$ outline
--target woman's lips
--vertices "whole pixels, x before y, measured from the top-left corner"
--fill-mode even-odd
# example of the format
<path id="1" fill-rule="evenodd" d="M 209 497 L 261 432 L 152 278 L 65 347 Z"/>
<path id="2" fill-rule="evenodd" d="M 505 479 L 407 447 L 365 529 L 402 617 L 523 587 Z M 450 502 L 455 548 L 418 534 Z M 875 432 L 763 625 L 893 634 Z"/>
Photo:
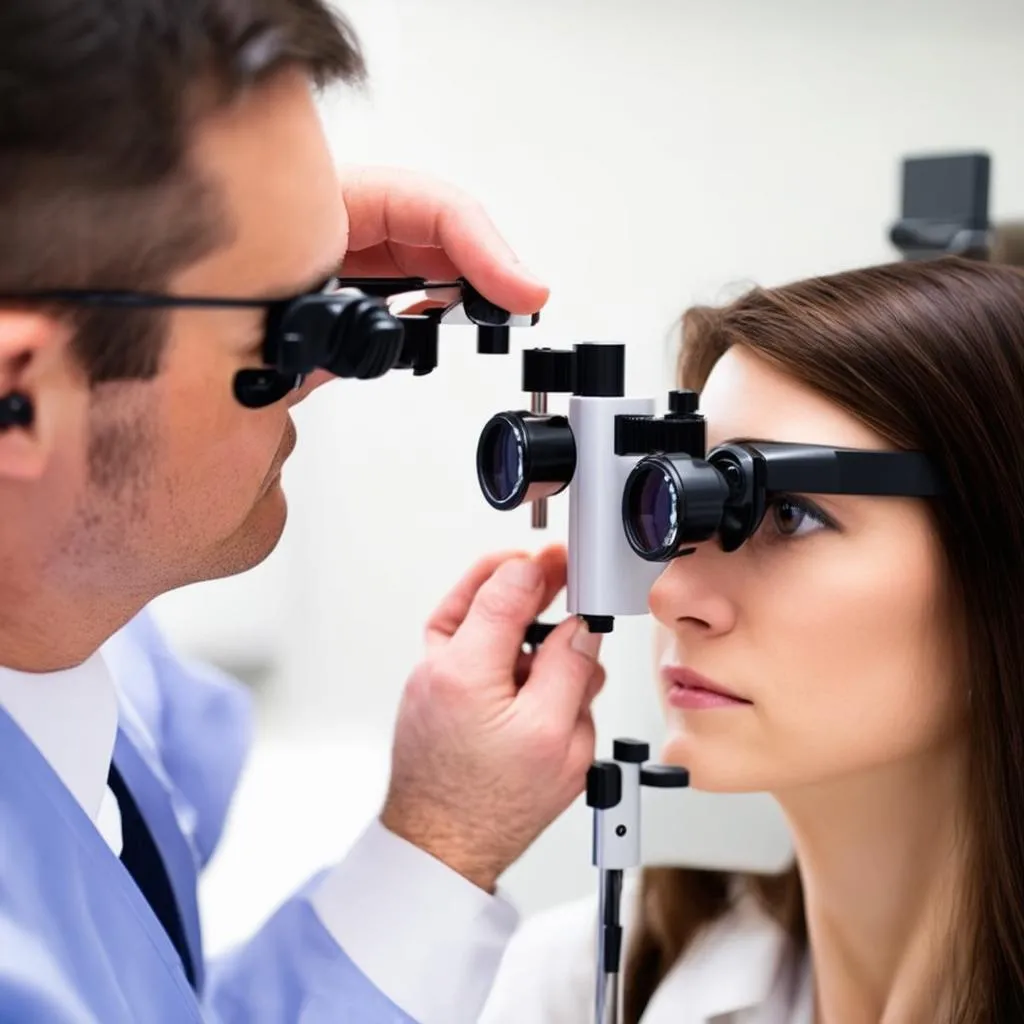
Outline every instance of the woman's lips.
<path id="1" fill-rule="evenodd" d="M 689 669 L 670 667 L 662 669 L 662 676 L 668 688 L 667 701 L 674 707 L 691 710 L 746 706 L 750 706 L 752 702 Z"/>

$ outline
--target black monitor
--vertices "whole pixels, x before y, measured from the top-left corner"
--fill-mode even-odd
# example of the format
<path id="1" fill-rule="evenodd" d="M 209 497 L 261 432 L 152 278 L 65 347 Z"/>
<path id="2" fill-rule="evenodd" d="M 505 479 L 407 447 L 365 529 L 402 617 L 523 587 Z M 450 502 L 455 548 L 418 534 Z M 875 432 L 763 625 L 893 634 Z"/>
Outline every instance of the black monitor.
<path id="1" fill-rule="evenodd" d="M 985 152 L 909 157 L 902 164 L 902 215 L 890 231 L 890 240 L 906 259 L 925 259 L 951 254 L 980 259 L 987 258 L 989 247 L 989 199 L 991 159 Z"/>

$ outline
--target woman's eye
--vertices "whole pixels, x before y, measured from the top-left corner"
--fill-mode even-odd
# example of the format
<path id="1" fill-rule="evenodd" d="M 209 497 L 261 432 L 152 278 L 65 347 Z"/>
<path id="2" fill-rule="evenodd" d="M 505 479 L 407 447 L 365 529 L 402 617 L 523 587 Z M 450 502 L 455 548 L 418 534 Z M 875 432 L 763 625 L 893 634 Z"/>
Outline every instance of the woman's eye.
<path id="1" fill-rule="evenodd" d="M 792 497 L 779 497 L 772 502 L 769 512 L 775 531 L 783 537 L 799 537 L 832 525 L 824 514 L 809 504 Z"/>

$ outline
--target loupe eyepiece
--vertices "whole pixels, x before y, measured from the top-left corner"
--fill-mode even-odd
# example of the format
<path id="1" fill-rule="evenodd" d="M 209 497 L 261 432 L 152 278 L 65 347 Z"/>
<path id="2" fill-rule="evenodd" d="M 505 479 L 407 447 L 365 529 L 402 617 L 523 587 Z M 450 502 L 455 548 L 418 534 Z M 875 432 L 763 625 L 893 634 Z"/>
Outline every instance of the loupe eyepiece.
<path id="1" fill-rule="evenodd" d="M 723 552 L 735 551 L 757 531 L 775 494 L 841 494 L 875 496 L 932 497 L 943 493 L 944 481 L 922 452 L 860 450 L 794 443 L 740 442 L 717 446 L 703 460 L 687 456 L 656 454 L 643 458 L 628 476 L 623 492 L 622 515 L 626 536 L 632 549 L 647 561 L 666 561 L 692 550 L 691 545 L 716 537 Z"/>
<path id="2" fill-rule="evenodd" d="M 622 516 L 626 536 L 632 550 L 642 558 L 652 562 L 668 561 L 690 552 L 695 544 L 711 539 L 719 530 L 730 488 L 724 477 L 710 463 L 685 455 L 655 454 L 642 458 L 628 475 L 623 491 Z"/>
<path id="3" fill-rule="evenodd" d="M 535 415 L 528 412 L 504 412 L 493 417 L 482 430 L 477 449 L 477 476 L 484 496 L 491 506 L 502 511 L 514 509 L 522 504 L 553 496 L 567 488 L 576 470 L 576 446 L 572 431 L 565 416 Z"/>
<path id="4" fill-rule="evenodd" d="M 767 510 L 767 463 L 760 453 L 748 446 L 737 444 L 724 444 L 709 452 L 708 459 L 728 488 L 729 495 L 718 534 L 719 544 L 724 552 L 736 551 L 758 528 Z"/>
<path id="5" fill-rule="evenodd" d="M 321 367 L 337 377 L 367 380 L 382 376 L 394 367 L 402 351 L 404 329 L 400 320 L 391 314 L 383 300 L 354 289 L 344 289 L 306 295 L 277 308 L 269 316 L 264 357 L 267 363 L 285 377 L 308 374 Z"/>
<path id="6" fill-rule="evenodd" d="M 404 328 L 400 321 L 389 312 L 382 300 L 368 296 L 356 296 L 339 293 L 337 301 L 309 306 L 310 327 L 314 337 L 320 337 L 322 347 L 317 364 L 337 377 L 367 380 L 382 376 L 394 367 L 402 351 Z"/>

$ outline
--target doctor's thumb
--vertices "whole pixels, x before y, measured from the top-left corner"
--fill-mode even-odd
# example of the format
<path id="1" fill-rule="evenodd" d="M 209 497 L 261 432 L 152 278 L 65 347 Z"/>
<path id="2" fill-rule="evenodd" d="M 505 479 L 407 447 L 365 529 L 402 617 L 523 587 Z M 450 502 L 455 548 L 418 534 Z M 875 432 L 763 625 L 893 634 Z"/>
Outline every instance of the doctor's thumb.
<path id="1" fill-rule="evenodd" d="M 580 716 L 599 691 L 604 680 L 604 672 L 598 661 L 603 636 L 591 632 L 583 619 L 572 615 L 547 638 L 536 655 L 530 674 L 521 692 L 521 699 L 528 703 L 534 703 L 541 715 L 559 733 L 571 732 Z"/>

